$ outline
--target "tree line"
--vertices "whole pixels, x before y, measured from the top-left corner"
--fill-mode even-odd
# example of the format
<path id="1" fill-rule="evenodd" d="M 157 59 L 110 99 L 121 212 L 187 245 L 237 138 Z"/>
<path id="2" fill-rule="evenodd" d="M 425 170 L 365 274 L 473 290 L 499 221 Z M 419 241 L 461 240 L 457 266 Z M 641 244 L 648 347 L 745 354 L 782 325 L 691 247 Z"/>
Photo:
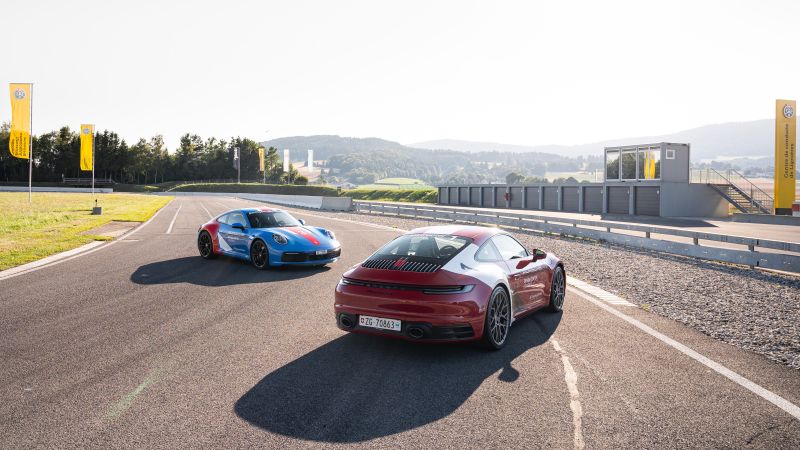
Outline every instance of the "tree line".
<path id="1" fill-rule="evenodd" d="M 154 184 L 172 181 L 184 181 L 237 179 L 237 171 L 234 161 L 234 154 L 237 150 L 241 159 L 241 180 L 261 180 L 265 178 L 259 170 L 258 143 L 248 138 L 234 137 L 227 140 L 212 137 L 205 140 L 196 134 L 184 134 L 174 152 L 168 152 L 162 136 L 157 135 L 147 139 L 141 138 L 132 146 L 112 131 L 105 130 L 95 134 L 95 178 L 110 178 L 119 183 L 144 184 Z M 58 130 L 33 137 L 33 182 L 61 182 L 63 177 L 90 177 L 90 172 L 80 171 L 80 134 L 65 126 Z M 0 125 L 0 182 L 19 182 L 28 180 L 28 161 L 12 157 L 8 149 L 10 125 L 6 123 Z M 267 183 L 284 184 L 288 178 L 295 184 L 307 184 L 307 178 L 299 175 L 296 169 L 290 163 L 290 173 L 283 172 L 283 164 L 276 148 L 270 147 L 265 152 L 265 170 Z"/>

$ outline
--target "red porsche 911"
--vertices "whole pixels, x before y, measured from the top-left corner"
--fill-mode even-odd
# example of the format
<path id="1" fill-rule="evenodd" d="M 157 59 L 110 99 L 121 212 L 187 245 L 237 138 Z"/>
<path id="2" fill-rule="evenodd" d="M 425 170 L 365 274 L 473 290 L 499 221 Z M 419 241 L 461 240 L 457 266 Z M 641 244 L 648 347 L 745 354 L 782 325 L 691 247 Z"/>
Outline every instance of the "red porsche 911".
<path id="1" fill-rule="evenodd" d="M 505 344 L 512 322 L 543 307 L 557 313 L 563 308 L 566 280 L 563 263 L 554 255 L 540 250 L 527 251 L 513 236 L 498 228 L 450 225 L 415 229 L 389 242 L 366 260 L 345 272 L 335 290 L 335 313 L 338 327 L 346 331 L 396 337 L 409 340 L 438 342 L 482 340 L 488 348 L 499 349 Z"/>

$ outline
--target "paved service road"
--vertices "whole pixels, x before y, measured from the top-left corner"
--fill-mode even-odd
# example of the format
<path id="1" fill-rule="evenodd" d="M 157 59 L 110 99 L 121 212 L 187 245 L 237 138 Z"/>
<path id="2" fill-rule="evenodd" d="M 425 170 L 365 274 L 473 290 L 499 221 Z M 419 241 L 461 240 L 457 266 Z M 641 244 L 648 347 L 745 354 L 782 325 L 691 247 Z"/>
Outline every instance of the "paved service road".
<path id="1" fill-rule="evenodd" d="M 344 269 L 360 261 L 398 232 L 389 229 L 322 217 L 313 212 L 297 211 L 297 217 L 334 230 L 343 244 L 343 259 L 329 268 L 258 271 L 245 263 L 224 259 L 201 261 L 195 246 L 196 228 L 213 214 L 250 203 L 222 197 L 179 197 L 134 234 L 90 254 L 0 282 L 0 448 L 37 447 L 318 447 L 350 444 L 373 447 L 467 448 L 678 447 L 791 447 L 800 442 L 800 421 L 785 411 L 800 403 L 800 374 L 754 354 L 723 344 L 677 323 L 633 307 L 610 305 L 570 290 L 563 314 L 538 313 L 515 324 L 507 348 L 492 353 L 467 345 L 420 345 L 343 333 L 335 327 L 332 309 L 334 287 Z M 784 410 L 625 320 L 630 317 L 681 343 L 761 387 L 784 403 Z"/>

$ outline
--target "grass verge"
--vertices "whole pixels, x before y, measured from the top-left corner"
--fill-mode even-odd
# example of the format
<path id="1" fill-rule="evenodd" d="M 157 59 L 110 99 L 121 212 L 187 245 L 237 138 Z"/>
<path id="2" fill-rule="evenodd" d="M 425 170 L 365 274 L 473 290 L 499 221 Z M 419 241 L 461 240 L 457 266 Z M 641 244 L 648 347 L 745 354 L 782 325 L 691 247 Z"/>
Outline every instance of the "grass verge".
<path id="1" fill-rule="evenodd" d="M 437 190 L 433 189 L 356 189 L 343 192 L 342 195 L 361 200 L 393 201 L 402 202 L 427 203 L 435 203 L 437 199 Z"/>
<path id="2" fill-rule="evenodd" d="M 94 240 L 107 240 L 107 237 L 81 233 L 113 221 L 144 222 L 170 201 L 171 197 L 130 194 L 98 194 L 99 205 L 103 207 L 103 214 L 98 216 L 90 215 L 94 201 L 91 194 L 69 193 L 33 193 L 33 204 L 28 204 L 28 193 L 22 192 L 0 193 L 0 268 L 2 270 L 43 258 L 50 255 L 78 247 Z"/>

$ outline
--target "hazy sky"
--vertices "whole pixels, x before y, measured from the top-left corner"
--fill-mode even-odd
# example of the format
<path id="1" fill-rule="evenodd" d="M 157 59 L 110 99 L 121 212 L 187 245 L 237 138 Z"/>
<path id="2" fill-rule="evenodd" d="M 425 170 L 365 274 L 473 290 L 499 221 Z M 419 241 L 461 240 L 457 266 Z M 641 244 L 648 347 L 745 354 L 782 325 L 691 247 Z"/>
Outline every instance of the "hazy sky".
<path id="1" fill-rule="evenodd" d="M 7 82 L 34 82 L 34 132 L 87 122 L 118 131 L 126 140 L 162 133 L 172 148 L 184 132 L 221 137 L 240 135 L 259 140 L 290 135 L 329 134 L 360 137 L 374 136 L 409 143 L 431 139 L 450 138 L 523 144 L 586 143 L 608 138 L 661 134 L 711 123 L 772 118 L 775 98 L 800 98 L 800 1 L 545 1 L 252 1 L 15 1 L 3 0 L 0 34 L 5 50 L 0 68 L 1 94 L 0 121 L 10 120 Z"/>

